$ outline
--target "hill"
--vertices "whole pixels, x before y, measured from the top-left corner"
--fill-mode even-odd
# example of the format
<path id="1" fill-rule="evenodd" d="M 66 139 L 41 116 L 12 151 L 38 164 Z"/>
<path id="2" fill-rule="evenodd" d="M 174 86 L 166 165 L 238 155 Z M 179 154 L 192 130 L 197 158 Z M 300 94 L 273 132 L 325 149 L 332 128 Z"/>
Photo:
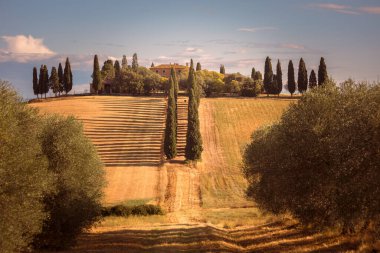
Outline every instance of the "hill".
<path id="1" fill-rule="evenodd" d="M 47 113 L 73 114 L 84 123 L 85 132 L 94 142 L 105 165 L 108 185 L 105 191 L 105 204 L 125 203 L 129 204 L 150 202 L 159 204 L 167 210 L 167 215 L 161 216 L 120 218 L 112 217 L 105 219 L 102 223 L 80 238 L 78 246 L 68 252 L 155 252 L 208 252 L 212 251 L 237 252 L 343 252 L 356 249 L 357 240 L 331 234 L 327 235 L 299 228 L 295 222 L 286 218 L 272 216 L 261 212 L 255 207 L 255 203 L 244 198 L 244 191 L 247 184 L 240 171 L 242 150 L 249 141 L 253 131 L 262 126 L 278 120 L 283 112 L 294 100 L 283 98 L 206 98 L 201 100 L 199 111 L 204 149 L 202 161 L 196 165 L 185 163 L 183 155 L 185 141 L 187 118 L 187 97 L 180 97 L 178 102 L 179 118 L 179 157 L 169 162 L 164 162 L 161 157 L 161 148 L 164 128 L 165 102 L 163 98 L 96 96 L 53 99 L 46 102 L 30 104 Z"/>

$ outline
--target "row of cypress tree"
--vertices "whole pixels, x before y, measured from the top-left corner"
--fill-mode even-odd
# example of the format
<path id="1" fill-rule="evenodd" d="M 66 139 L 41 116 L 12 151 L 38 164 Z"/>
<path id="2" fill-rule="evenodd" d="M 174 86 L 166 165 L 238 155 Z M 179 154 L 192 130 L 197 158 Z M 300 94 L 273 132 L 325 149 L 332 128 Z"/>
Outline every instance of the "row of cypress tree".
<path id="1" fill-rule="evenodd" d="M 298 79 L 296 84 L 295 79 L 294 68 L 292 60 L 289 61 L 288 68 L 288 89 L 292 96 L 296 90 L 298 85 L 298 92 L 302 93 L 306 92 L 307 88 L 311 88 L 322 85 L 328 80 L 327 68 L 323 57 L 321 57 L 318 72 L 318 81 L 314 70 L 311 71 L 309 78 L 304 60 L 301 58 L 299 62 L 298 75 Z M 265 61 L 264 78 L 264 89 L 267 94 L 275 94 L 279 95 L 281 93 L 283 85 L 281 64 L 279 60 L 278 60 L 276 68 L 276 74 L 273 73 L 271 60 L 268 56 Z"/>
<path id="2" fill-rule="evenodd" d="M 58 93 L 59 97 L 63 91 L 66 94 L 71 91 L 73 84 L 73 77 L 69 60 L 69 58 L 66 58 L 65 67 L 63 71 L 61 63 L 59 63 L 58 72 L 56 68 L 52 66 L 50 78 L 49 75 L 48 70 L 46 65 L 41 65 L 39 72 L 39 76 L 37 76 L 37 69 L 35 66 L 33 69 L 33 92 L 38 98 L 40 94 L 41 99 L 44 93 L 46 99 L 46 92 L 47 94 L 51 88 L 56 97 Z"/>
<path id="3" fill-rule="evenodd" d="M 188 122 L 186 138 L 185 156 L 186 160 L 196 161 L 200 159 L 203 150 L 198 111 L 200 100 L 200 88 L 196 81 L 193 60 L 191 60 L 188 79 L 188 91 L 189 95 L 188 108 Z M 176 142 L 177 144 L 178 115 L 177 103 L 178 95 L 178 81 L 174 70 L 172 67 L 169 82 L 168 100 L 166 122 L 164 142 L 164 152 L 167 159 L 172 159 L 177 155 Z M 198 62 L 197 67 L 200 71 L 201 67 Z"/>

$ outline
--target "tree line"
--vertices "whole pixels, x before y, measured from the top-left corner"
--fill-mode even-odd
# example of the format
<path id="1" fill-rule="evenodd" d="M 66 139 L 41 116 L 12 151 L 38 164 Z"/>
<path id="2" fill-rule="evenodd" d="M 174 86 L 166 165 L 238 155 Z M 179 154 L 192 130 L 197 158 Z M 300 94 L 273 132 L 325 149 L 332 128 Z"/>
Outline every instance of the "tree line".
<path id="1" fill-rule="evenodd" d="M 186 140 L 185 155 L 186 160 L 191 161 L 196 161 L 201 159 L 201 154 L 203 150 L 199 119 L 198 109 L 200 101 L 200 88 L 198 83 L 197 83 L 195 74 L 193 60 L 191 60 L 187 82 L 188 96 L 188 116 Z M 169 86 L 167 110 L 164 143 L 164 151 L 167 159 L 172 159 L 176 157 L 177 153 L 177 142 L 178 120 L 178 116 L 177 101 L 179 88 L 177 76 L 173 68 L 172 67 L 169 82 Z M 196 68 L 200 71 L 202 66 L 198 63 Z"/>
<path id="2" fill-rule="evenodd" d="M 102 189 L 105 184 L 104 173 L 102 164 L 91 141 L 83 134 L 83 125 L 72 117 L 67 118 L 56 116 L 41 116 L 37 110 L 22 102 L 22 98 L 18 96 L 9 83 L 0 80 L 0 183 L 0 252 L 26 252 L 32 249 L 64 249 L 74 244 L 78 235 L 90 227 L 101 218 L 101 209 Z"/>
<path id="3" fill-rule="evenodd" d="M 309 78 L 308 75 L 306 65 L 302 57 L 299 62 L 298 73 L 298 78 L 296 83 L 295 78 L 294 68 L 292 60 L 289 61 L 288 68 L 288 79 L 287 88 L 291 95 L 295 93 L 297 89 L 302 94 L 306 92 L 308 88 L 312 88 L 323 85 L 328 79 L 327 69 L 325 61 L 323 57 L 321 57 L 319 66 L 318 71 L 318 81 L 316 74 L 314 70 L 311 71 Z M 271 59 L 267 56 L 265 61 L 264 78 L 264 82 L 263 80 L 264 90 L 268 96 L 270 94 L 275 94 L 279 95 L 281 92 L 283 87 L 282 72 L 281 64 L 279 60 L 277 61 L 276 70 L 276 74 L 273 73 Z"/>
<path id="4" fill-rule="evenodd" d="M 260 208 L 276 214 L 290 213 L 303 224 L 319 228 L 330 228 L 337 229 L 344 233 L 352 233 L 357 232 L 361 234 L 367 231 L 376 238 L 380 237 L 380 194 L 379 190 L 380 174 L 379 166 L 380 156 L 380 137 L 379 133 L 380 119 L 380 84 L 355 83 L 350 79 L 339 86 L 327 79 L 317 87 L 312 89 L 303 96 L 285 112 L 278 123 L 258 130 L 253 133 L 251 143 L 246 147 L 244 155 L 244 173 L 249 183 L 247 195 L 255 200 Z"/>
<path id="5" fill-rule="evenodd" d="M 62 92 L 68 93 L 72 90 L 73 84 L 73 77 L 69 60 L 69 58 L 66 58 L 65 67 L 63 70 L 61 63 L 59 63 L 58 70 L 54 67 L 52 67 L 50 77 L 48 72 L 47 65 L 41 65 L 38 75 L 36 66 L 33 69 L 33 91 L 37 98 L 42 98 L 42 96 L 47 94 L 50 90 L 56 95 L 60 96 Z"/>

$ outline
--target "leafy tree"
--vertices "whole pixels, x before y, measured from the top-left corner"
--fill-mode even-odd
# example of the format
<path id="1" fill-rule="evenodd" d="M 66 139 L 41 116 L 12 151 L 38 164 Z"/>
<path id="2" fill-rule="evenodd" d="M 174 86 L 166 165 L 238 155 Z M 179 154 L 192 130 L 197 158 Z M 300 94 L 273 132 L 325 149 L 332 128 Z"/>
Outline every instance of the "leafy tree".
<path id="1" fill-rule="evenodd" d="M 324 84 L 328 79 L 327 68 L 325 62 L 324 57 L 321 57 L 320 62 L 319 68 L 318 71 L 318 84 L 319 86 Z"/>
<path id="2" fill-rule="evenodd" d="M 48 160 L 48 170 L 53 174 L 55 191 L 47 195 L 44 199 L 45 209 L 48 213 L 49 218 L 44 221 L 42 232 L 35 239 L 34 243 L 38 248 L 59 249 L 64 249 L 74 244 L 76 237 L 86 229 L 90 228 L 92 224 L 100 219 L 101 211 L 101 202 L 103 187 L 105 185 L 104 174 L 101 161 L 97 155 L 95 147 L 87 137 L 83 134 L 83 125 L 72 117 L 65 118 L 61 117 L 50 117 L 45 122 L 41 136 L 42 149 L 42 153 Z"/>
<path id="3" fill-rule="evenodd" d="M 202 65 L 198 62 L 196 66 L 196 71 L 198 71 L 202 70 L 201 66 Z"/>
<path id="4" fill-rule="evenodd" d="M 379 229 L 380 199 L 379 188 L 380 172 L 378 168 L 380 142 L 378 127 L 380 123 L 380 119 L 377 115 L 380 111 L 380 83 L 369 85 L 365 83 L 356 84 L 349 80 L 339 87 L 330 80 L 318 89 L 312 89 L 301 98 L 298 103 L 293 104 L 282 117 L 280 122 L 255 132 L 252 137 L 252 141 L 245 150 L 244 157 L 244 173 L 249 183 L 247 195 L 253 198 L 259 207 L 276 214 L 283 213 L 290 213 L 304 224 L 324 228 L 341 229 L 342 233 L 360 231 L 372 223 L 379 236 Z"/>
<path id="5" fill-rule="evenodd" d="M 254 67 L 253 66 L 251 73 L 251 77 L 253 80 L 257 80 L 255 79 L 256 77 L 256 71 Z"/>
<path id="6" fill-rule="evenodd" d="M 49 89 L 49 79 L 48 70 L 46 65 L 41 65 L 40 73 L 40 77 L 39 82 L 41 98 L 43 93 L 44 94 L 46 99 L 46 93 L 48 93 Z"/>
<path id="7" fill-rule="evenodd" d="M 37 70 L 35 66 L 33 69 L 33 90 L 35 96 L 36 94 L 38 99 L 39 89 L 39 85 L 38 83 Z"/>
<path id="8" fill-rule="evenodd" d="M 175 81 L 173 75 L 174 71 L 172 67 L 171 75 L 169 81 L 170 84 L 167 109 L 166 125 L 165 130 L 164 147 L 164 151 L 167 158 L 167 159 L 171 159 L 175 157 L 177 153 L 176 146 L 177 127 L 176 122 L 176 108 L 175 93 Z"/>
<path id="9" fill-rule="evenodd" d="M 41 99 L 44 93 L 44 77 L 45 79 L 44 68 L 42 64 L 40 67 L 39 73 L 38 84 L 38 91 L 40 95 Z"/>
<path id="10" fill-rule="evenodd" d="M 72 88 L 72 75 L 71 68 L 69 60 L 69 58 L 66 58 L 65 66 L 64 71 L 64 90 L 66 94 L 70 92 Z"/>
<path id="11" fill-rule="evenodd" d="M 264 76 L 264 89 L 265 91 L 268 95 L 272 93 L 272 89 L 271 89 L 273 82 L 273 74 L 271 60 L 269 57 L 266 57 L 265 63 Z"/>
<path id="12" fill-rule="evenodd" d="M 128 64 L 127 60 L 126 55 L 123 55 L 122 62 L 122 69 L 125 70 L 128 68 Z"/>
<path id="13" fill-rule="evenodd" d="M 113 81 L 113 80 L 115 77 L 115 70 L 113 61 L 110 59 L 109 59 L 105 61 L 102 67 L 101 72 L 102 80 L 105 81 L 103 80 Z"/>
<path id="14" fill-rule="evenodd" d="M 133 54 L 132 63 L 132 69 L 136 71 L 137 71 L 139 64 L 138 66 L 138 61 L 137 54 L 135 53 Z"/>
<path id="15" fill-rule="evenodd" d="M 113 83 L 114 88 L 114 92 L 120 93 L 121 79 L 121 70 L 122 72 L 119 61 L 117 59 L 114 64 L 115 76 Z"/>
<path id="16" fill-rule="evenodd" d="M 64 78 L 63 69 L 61 63 L 59 63 L 58 71 L 59 85 L 59 97 L 64 90 Z"/>
<path id="17" fill-rule="evenodd" d="M 94 57 L 93 69 L 92 78 L 93 79 L 92 84 L 92 88 L 96 94 L 97 94 L 100 89 L 101 91 L 102 85 L 101 75 L 100 68 L 98 58 L 98 57 L 96 54 Z"/>
<path id="18" fill-rule="evenodd" d="M 49 193 L 53 190 L 52 179 L 47 169 L 47 161 L 45 157 L 41 156 L 41 148 L 39 138 L 41 121 L 37 111 L 25 103 L 22 102 L 22 98 L 18 96 L 8 82 L 0 80 L 0 173 L 0 251 L 5 253 L 18 252 L 26 252 L 34 236 L 41 231 L 43 220 L 47 218 L 43 205 L 43 196 Z"/>
<path id="19" fill-rule="evenodd" d="M 152 61 L 151 67 L 155 67 L 154 63 Z"/>
<path id="20" fill-rule="evenodd" d="M 224 65 L 220 65 L 220 72 L 221 74 L 225 74 L 225 66 Z"/>
<path id="21" fill-rule="evenodd" d="M 262 75 L 260 71 L 256 71 L 255 73 L 255 77 L 254 80 L 256 81 L 257 80 L 262 81 L 263 80 Z"/>
<path id="22" fill-rule="evenodd" d="M 197 98 L 195 97 L 197 93 L 196 90 L 196 83 L 194 70 L 192 66 L 190 68 L 188 81 L 189 81 L 188 87 L 190 87 L 188 107 L 188 122 L 186 138 L 185 156 L 187 160 L 192 160 L 192 161 L 201 159 L 201 154 L 203 150 L 200 129 Z"/>
<path id="23" fill-rule="evenodd" d="M 280 95 L 279 94 L 281 93 L 283 85 L 282 77 L 282 73 L 281 64 L 279 60 L 278 60 L 276 68 L 276 84 L 274 85 L 276 88 L 276 94 Z"/>
<path id="24" fill-rule="evenodd" d="M 52 67 L 51 74 L 49 81 L 49 86 L 52 90 L 56 97 L 59 91 L 60 87 L 59 86 L 59 79 L 57 71 L 55 67 Z"/>
<path id="25" fill-rule="evenodd" d="M 317 85 L 317 80 L 316 75 L 313 69 L 310 74 L 309 81 L 309 87 L 312 88 L 316 87 Z"/>
<path id="26" fill-rule="evenodd" d="M 296 90 L 296 85 L 295 80 L 294 69 L 292 60 L 290 60 L 288 66 L 288 86 L 287 84 L 288 90 L 291 94 L 292 97 L 293 95 L 293 94 Z"/>
<path id="27" fill-rule="evenodd" d="M 306 92 L 308 84 L 308 78 L 306 66 L 304 61 L 303 58 L 301 58 L 299 63 L 298 76 L 298 89 L 300 93 L 302 93 Z"/>
<path id="28" fill-rule="evenodd" d="M 250 97 L 254 97 L 258 96 L 261 92 L 262 87 L 261 86 L 261 82 L 258 80 L 254 80 L 251 78 L 245 78 L 242 83 L 241 94 L 243 96 Z"/>

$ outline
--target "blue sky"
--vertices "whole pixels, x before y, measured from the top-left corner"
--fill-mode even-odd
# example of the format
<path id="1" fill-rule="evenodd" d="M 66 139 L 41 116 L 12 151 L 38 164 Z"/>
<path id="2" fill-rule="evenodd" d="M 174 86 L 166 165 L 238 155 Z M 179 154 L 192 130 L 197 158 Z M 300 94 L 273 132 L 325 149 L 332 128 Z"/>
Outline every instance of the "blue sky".
<path id="1" fill-rule="evenodd" d="M 120 59 L 124 53 L 130 58 L 135 51 L 138 55 L 140 65 L 149 66 L 152 61 L 156 64 L 174 62 L 183 64 L 193 58 L 195 62 L 200 61 L 203 67 L 212 70 L 218 70 L 220 64 L 225 64 L 227 72 L 240 72 L 249 76 L 252 66 L 263 72 L 263 65 L 266 56 L 270 56 L 273 64 L 280 58 L 285 82 L 289 58 L 297 67 L 300 57 L 304 58 L 309 72 L 318 67 L 320 56 L 325 57 L 329 73 L 338 82 L 350 77 L 359 80 L 375 81 L 379 79 L 380 71 L 380 1 L 374 0 L 319 1 L 291 0 L 264 1 L 242 0 L 197 0 L 187 1 L 155 0 L 123 1 L 67 0 L 39 1 L 0 0 L 0 78 L 11 81 L 18 91 L 25 97 L 32 97 L 32 66 L 48 65 L 49 70 L 68 56 L 71 62 L 74 76 L 74 89 L 78 92 L 88 87 L 91 77 L 93 55 L 98 54 L 102 62 L 108 58 Z"/>

